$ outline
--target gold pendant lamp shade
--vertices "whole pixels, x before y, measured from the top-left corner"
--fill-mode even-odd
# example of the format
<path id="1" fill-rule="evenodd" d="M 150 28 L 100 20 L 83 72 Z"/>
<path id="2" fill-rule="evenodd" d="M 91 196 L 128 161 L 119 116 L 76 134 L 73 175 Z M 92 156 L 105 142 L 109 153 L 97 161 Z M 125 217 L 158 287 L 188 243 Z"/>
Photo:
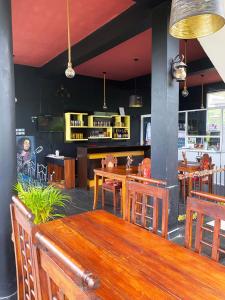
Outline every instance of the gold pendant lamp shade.
<path id="1" fill-rule="evenodd" d="M 172 0 L 169 32 L 173 37 L 181 39 L 191 39 L 198 38 L 209 35 L 216 32 L 223 27 L 225 23 L 225 19 L 224 2 L 223 0 Z"/>

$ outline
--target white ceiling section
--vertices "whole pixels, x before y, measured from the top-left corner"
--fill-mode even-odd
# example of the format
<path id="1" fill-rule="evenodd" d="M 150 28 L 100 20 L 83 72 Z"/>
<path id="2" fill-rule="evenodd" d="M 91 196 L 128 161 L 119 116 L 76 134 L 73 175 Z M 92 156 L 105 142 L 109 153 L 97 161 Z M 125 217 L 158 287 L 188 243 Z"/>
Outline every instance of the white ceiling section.
<path id="1" fill-rule="evenodd" d="M 214 34 L 201 38 L 198 39 L 201 45 L 213 64 L 223 80 L 225 83 L 225 25 L 223 28 Z M 224 8 L 225 6 L 225 0 L 224 1 Z M 218 0 L 221 1 L 223 0 Z"/>

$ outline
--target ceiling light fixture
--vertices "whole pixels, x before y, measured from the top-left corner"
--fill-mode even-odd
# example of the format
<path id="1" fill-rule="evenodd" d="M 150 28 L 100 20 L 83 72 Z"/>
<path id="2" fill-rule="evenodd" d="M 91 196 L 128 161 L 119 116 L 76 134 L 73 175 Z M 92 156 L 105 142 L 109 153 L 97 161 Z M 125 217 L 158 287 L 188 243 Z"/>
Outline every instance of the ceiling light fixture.
<path id="1" fill-rule="evenodd" d="M 104 83 L 103 90 L 103 109 L 105 110 L 109 109 L 108 108 L 106 104 L 106 72 L 103 72 L 103 79 Z"/>
<path id="2" fill-rule="evenodd" d="M 189 94 L 189 92 L 187 88 L 187 75 L 184 82 L 184 86 L 182 91 L 182 95 L 183 97 L 187 97 Z M 184 43 L 185 43 L 184 46 L 184 62 L 187 66 L 187 40 L 185 40 Z"/>
<path id="3" fill-rule="evenodd" d="M 169 31 L 172 36 L 176 38 L 185 39 L 191 39 L 198 38 L 209 35 L 216 32 L 224 26 L 225 20 L 224 1 L 220 0 L 189 0 L 191 1 L 183 0 L 172 0 Z"/>
<path id="4" fill-rule="evenodd" d="M 129 107 L 135 108 L 139 108 L 143 106 L 143 104 L 142 97 L 139 95 L 137 95 L 136 80 L 136 78 L 134 78 L 134 94 L 130 95 L 129 100 Z M 138 58 L 134 58 L 134 62 L 137 62 L 139 59 Z"/>
<path id="5" fill-rule="evenodd" d="M 201 109 L 204 109 L 204 81 L 203 83 L 204 74 L 201 74 L 202 81 L 201 88 Z"/>
<path id="6" fill-rule="evenodd" d="M 66 77 L 70 79 L 74 78 L 75 74 L 75 72 L 72 65 L 71 54 L 71 39 L 70 22 L 70 0 L 67 0 L 67 28 L 68 46 L 68 57 L 67 70 L 66 68 L 65 73 Z"/>

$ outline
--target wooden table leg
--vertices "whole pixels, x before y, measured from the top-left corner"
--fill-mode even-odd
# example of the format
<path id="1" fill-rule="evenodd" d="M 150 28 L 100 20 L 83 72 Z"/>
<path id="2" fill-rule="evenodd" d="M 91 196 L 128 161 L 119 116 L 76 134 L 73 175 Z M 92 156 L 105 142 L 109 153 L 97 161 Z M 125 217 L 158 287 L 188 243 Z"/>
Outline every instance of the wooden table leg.
<path id="1" fill-rule="evenodd" d="M 94 198 L 93 209 L 96 209 L 98 200 L 98 195 L 99 189 L 98 191 L 99 187 L 99 175 L 95 174 L 94 177 Z"/>
<path id="2" fill-rule="evenodd" d="M 122 202 L 121 200 L 122 208 L 122 216 L 125 221 L 126 219 L 127 214 L 126 201 L 126 180 L 125 178 L 122 182 L 122 190 L 121 192 L 122 196 L 121 194 Z"/>
<path id="3" fill-rule="evenodd" d="M 189 177 L 189 182 L 188 191 L 187 195 L 190 196 L 191 196 L 191 192 L 193 187 L 193 182 L 192 177 Z"/>

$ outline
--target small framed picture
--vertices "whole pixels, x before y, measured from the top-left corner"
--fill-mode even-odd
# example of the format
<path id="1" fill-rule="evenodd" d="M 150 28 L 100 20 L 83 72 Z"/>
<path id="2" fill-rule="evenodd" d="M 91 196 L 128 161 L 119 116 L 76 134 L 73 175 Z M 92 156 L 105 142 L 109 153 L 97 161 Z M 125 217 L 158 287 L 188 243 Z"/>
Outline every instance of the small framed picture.
<path id="1" fill-rule="evenodd" d="M 119 107 L 119 112 L 121 116 L 125 116 L 125 112 L 124 107 Z"/>

